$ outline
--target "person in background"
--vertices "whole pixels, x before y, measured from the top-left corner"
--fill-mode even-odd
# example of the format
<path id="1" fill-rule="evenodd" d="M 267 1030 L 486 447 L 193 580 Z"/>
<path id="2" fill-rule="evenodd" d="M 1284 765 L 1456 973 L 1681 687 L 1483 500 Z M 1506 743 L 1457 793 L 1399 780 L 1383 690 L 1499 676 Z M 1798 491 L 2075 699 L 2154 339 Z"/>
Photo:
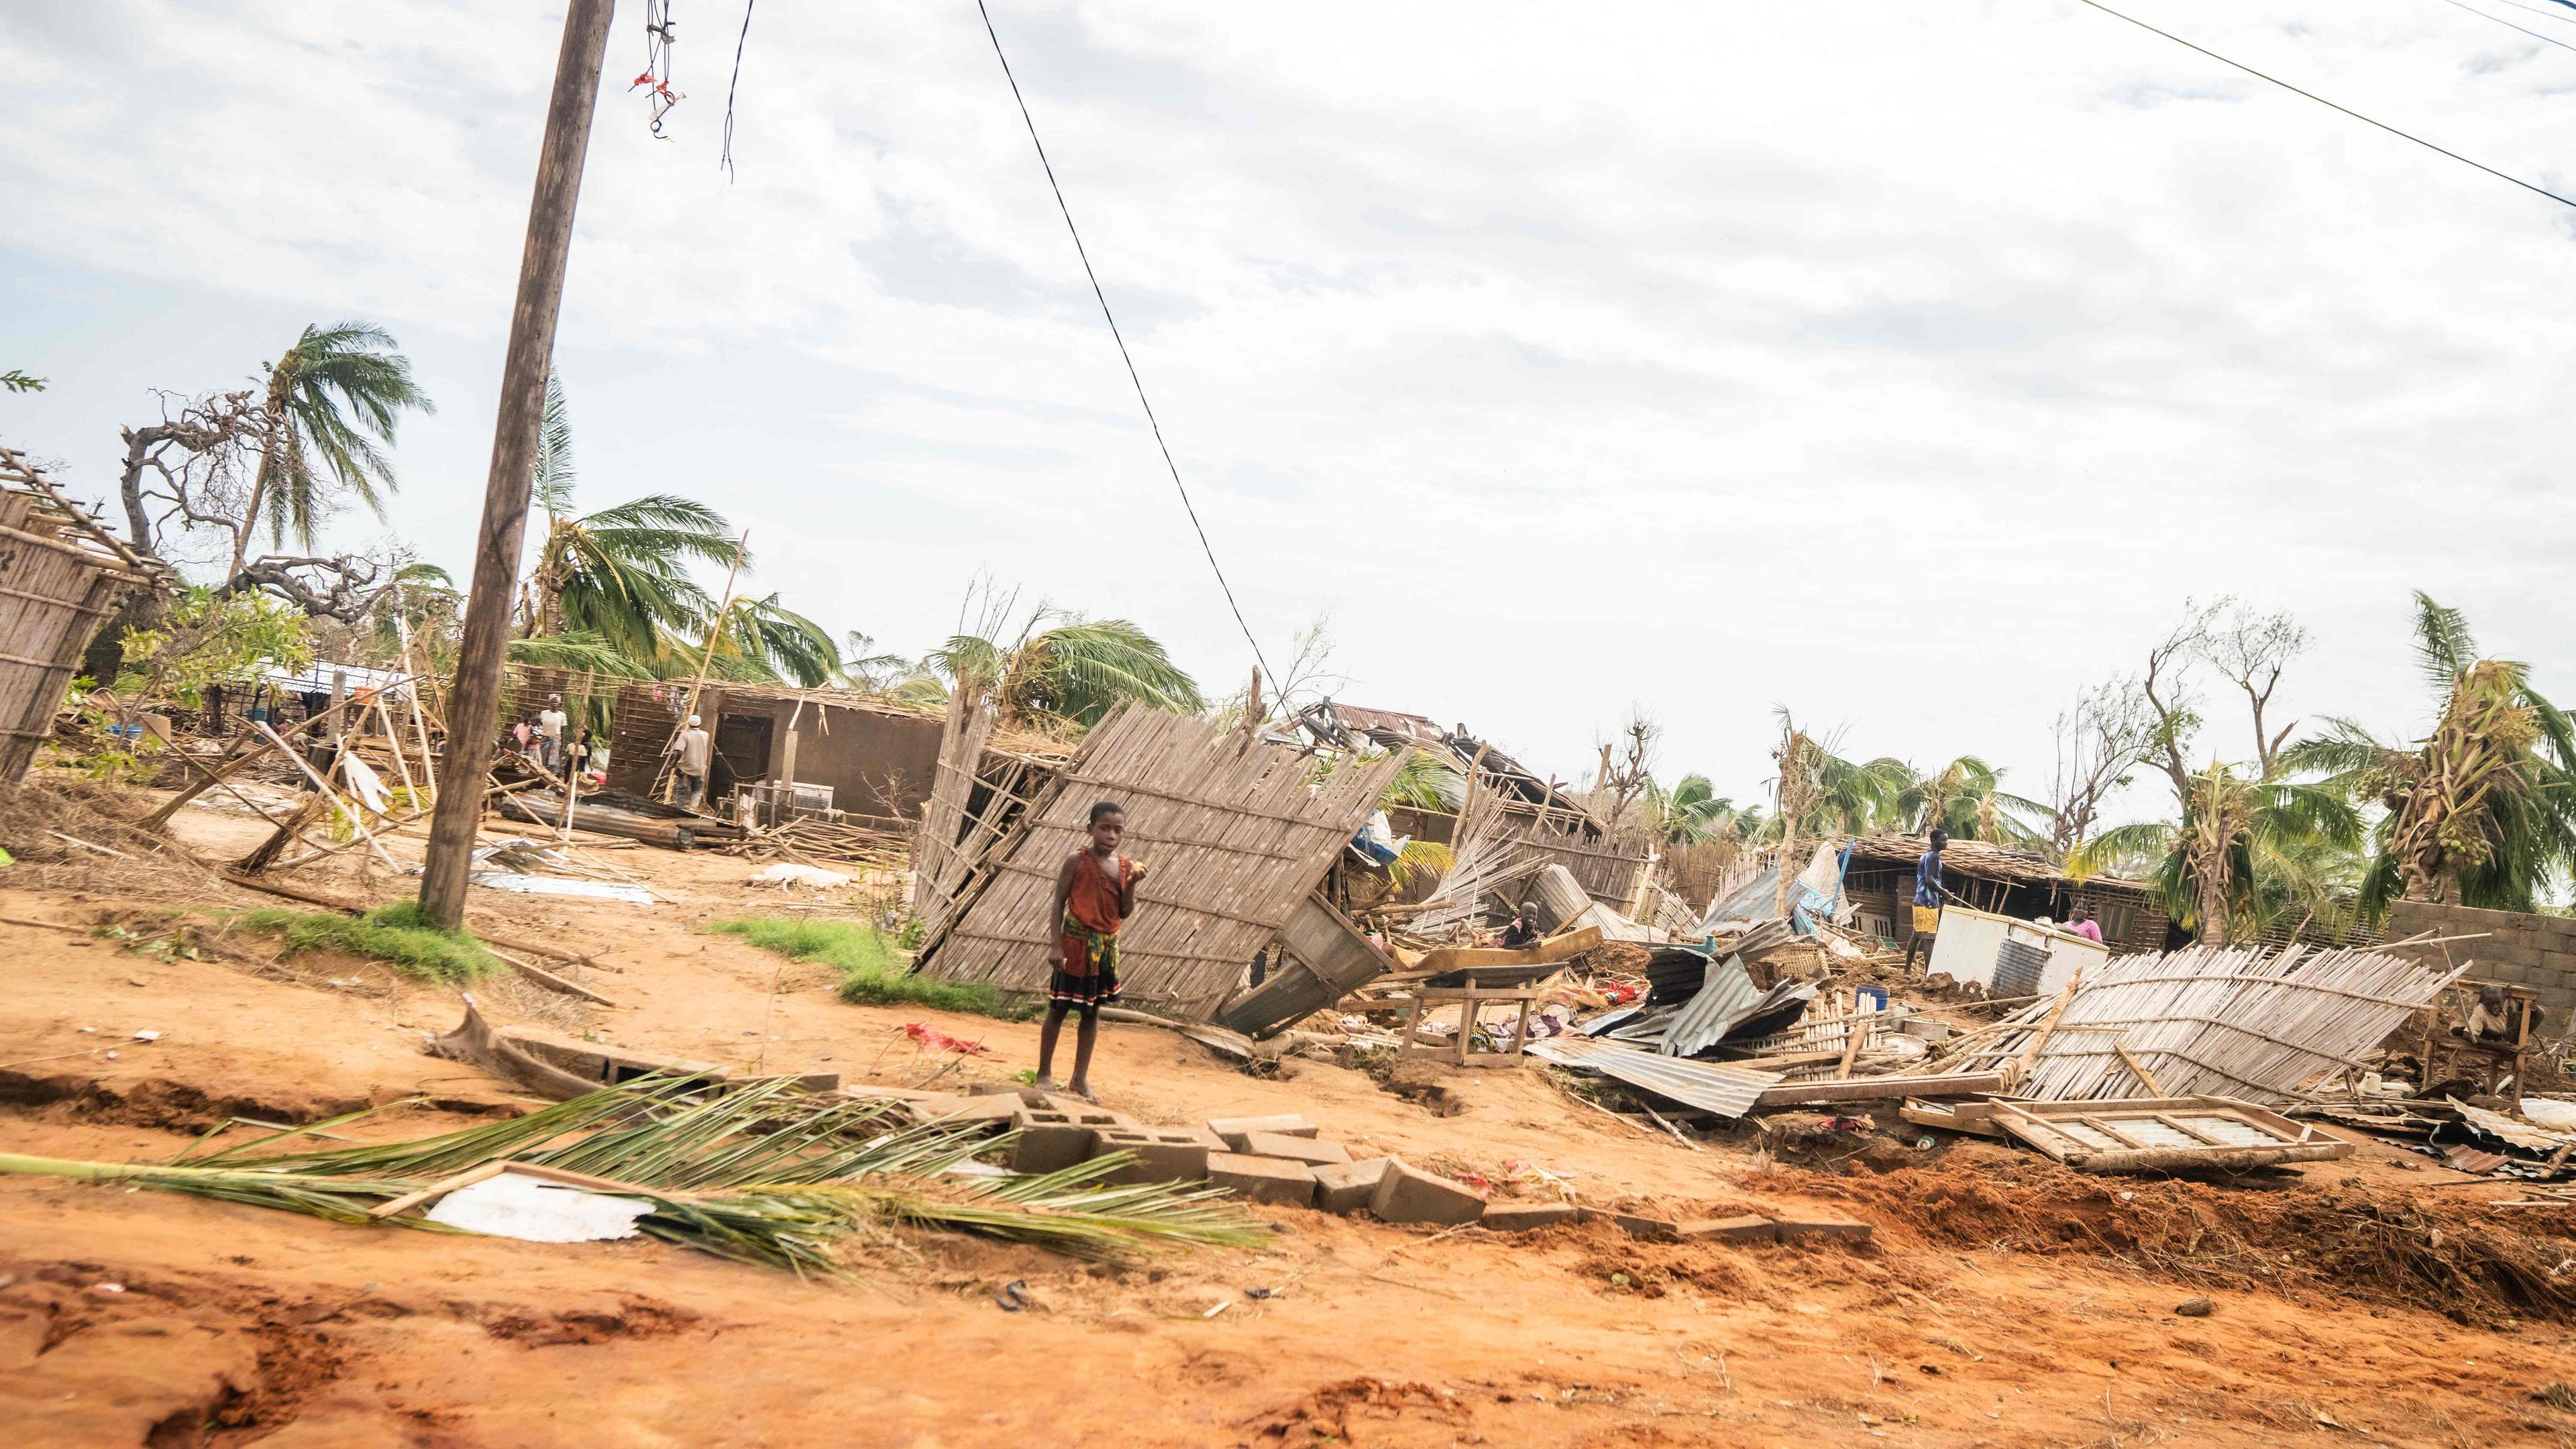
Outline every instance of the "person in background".
<path id="1" fill-rule="evenodd" d="M 1514 917 L 1499 937 L 1499 945 L 1506 949 L 1522 949 L 1535 944 L 1541 937 L 1536 903 L 1524 901 L 1518 908 Z"/>
<path id="2" fill-rule="evenodd" d="M 1118 998 L 1116 934 L 1125 919 L 1134 913 L 1136 888 L 1147 873 L 1145 866 L 1118 853 L 1124 830 L 1123 809 L 1114 802 L 1101 801 L 1090 810 L 1088 843 L 1063 861 L 1053 895 L 1054 944 L 1049 953 L 1051 975 L 1034 1084 L 1038 1090 L 1053 1090 L 1052 1065 L 1064 1018 L 1072 1009 L 1081 1011 L 1074 1066 L 1067 1090 L 1086 1100 L 1096 1100 L 1088 1081 L 1100 1007 Z"/>
<path id="3" fill-rule="evenodd" d="M 585 727 L 566 749 L 566 779 L 588 773 L 593 750 L 593 732 Z"/>
<path id="4" fill-rule="evenodd" d="M 529 720 L 523 718 L 513 723 L 509 732 L 514 748 L 523 755 L 529 751 L 533 735 L 532 727 Z"/>
<path id="5" fill-rule="evenodd" d="M 700 716 L 693 714 L 687 717 L 686 726 L 678 738 L 679 758 L 678 773 L 682 805 L 691 810 L 698 809 L 704 796 L 711 755 L 712 743 L 708 732 L 702 728 Z"/>
<path id="6" fill-rule="evenodd" d="M 2082 936 L 2098 944 L 2104 940 L 2100 927 L 2093 919 L 2089 906 L 2079 901 L 2069 908 L 2067 921 L 2063 929 L 2072 934 Z"/>
<path id="7" fill-rule="evenodd" d="M 568 722 L 561 695 L 551 695 L 547 707 L 537 715 L 537 730 L 541 762 L 548 771 L 561 775 L 564 769 L 563 752 L 565 728 Z"/>
<path id="8" fill-rule="evenodd" d="M 1927 969 L 1938 928 L 1943 888 L 1941 855 L 1949 840 L 1944 830 L 1936 828 L 1929 833 L 1929 849 L 1918 859 L 1917 882 L 1913 898 L 1913 934 L 1908 946 L 1906 968 L 1911 971 L 1917 950 L 1921 950 Z"/>

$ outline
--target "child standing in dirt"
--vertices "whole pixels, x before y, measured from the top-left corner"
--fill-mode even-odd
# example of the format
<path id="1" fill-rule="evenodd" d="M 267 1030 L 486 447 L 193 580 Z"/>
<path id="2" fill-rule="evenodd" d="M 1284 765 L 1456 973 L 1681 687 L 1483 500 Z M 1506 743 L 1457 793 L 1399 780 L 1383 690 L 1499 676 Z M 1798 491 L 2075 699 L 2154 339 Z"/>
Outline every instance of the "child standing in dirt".
<path id="1" fill-rule="evenodd" d="M 1035 1085 L 1044 1091 L 1056 1088 L 1051 1069 L 1064 1018 L 1069 1011 L 1080 1010 L 1075 1062 L 1068 1090 L 1086 1100 L 1096 1100 L 1087 1078 L 1096 1038 L 1099 1008 L 1118 996 L 1116 935 L 1123 921 L 1134 912 L 1136 890 L 1147 868 L 1119 853 L 1124 831 L 1123 809 L 1113 802 L 1095 803 L 1089 815 L 1089 842 L 1062 862 L 1053 896 L 1051 918 L 1056 924 L 1050 963 L 1049 1005 L 1042 1029 Z"/>

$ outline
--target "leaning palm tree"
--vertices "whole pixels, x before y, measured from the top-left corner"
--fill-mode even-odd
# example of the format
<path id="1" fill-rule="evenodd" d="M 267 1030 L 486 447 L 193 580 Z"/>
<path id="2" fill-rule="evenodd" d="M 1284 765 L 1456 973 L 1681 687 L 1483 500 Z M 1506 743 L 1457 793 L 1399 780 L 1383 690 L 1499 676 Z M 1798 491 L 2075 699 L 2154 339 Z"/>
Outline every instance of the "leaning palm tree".
<path id="1" fill-rule="evenodd" d="M 384 496 L 397 488 L 391 463 L 378 445 L 391 445 L 403 411 L 435 412 L 391 334 L 372 324 L 347 320 L 326 328 L 308 324 L 298 339 L 269 369 L 260 456 L 244 518 L 246 525 L 266 520 L 273 543 L 291 537 L 309 550 L 317 524 L 329 513 L 334 488 L 350 493 L 381 516 Z M 251 526 L 237 533 L 232 573 L 238 576 L 247 560 Z"/>
<path id="2" fill-rule="evenodd" d="M 2290 767 L 2325 772 L 2327 784 L 2355 799 L 2378 801 L 2387 811 L 2378 828 L 2378 854 L 2362 885 L 2364 905 L 2374 911 L 2392 897 L 2528 912 L 2546 883 L 2576 870 L 2576 722 L 2533 689 L 2523 663 L 2482 658 L 2464 616 L 2417 591 L 2415 633 L 2419 667 L 2438 700 L 2433 730 L 2412 745 L 2382 742 L 2350 719 L 2330 719 L 2326 735 L 2295 746 L 2284 756 Z"/>
<path id="3" fill-rule="evenodd" d="M 951 681 L 974 679 L 999 705 L 1005 717 L 1024 722 L 1062 720 L 1086 727 L 1099 722 L 1118 704 L 1132 700 L 1183 713 L 1198 713 L 1205 705 L 1193 678 L 1170 660 L 1164 646 L 1130 620 L 1094 620 L 1043 604 L 1031 612 L 1015 633 L 1006 628 L 1007 601 L 988 612 L 979 632 L 957 634 L 923 661 Z"/>
<path id="4" fill-rule="evenodd" d="M 2339 790 L 2277 777 L 2269 781 L 2245 777 L 2226 764 L 2216 762 L 2190 778 L 2180 822 L 2144 822 L 2107 830 L 2071 855 L 2068 866 L 2078 877 L 2133 863 L 2142 867 L 2170 917 L 2207 944 L 2222 945 L 2269 928 L 2338 917 L 2343 910 L 2341 890 L 2351 874 L 2334 860 L 2351 861 L 2362 840 L 2361 819 Z"/>
<path id="5" fill-rule="evenodd" d="M 687 572 L 691 562 L 732 569 L 748 566 L 748 554 L 722 515 L 704 504 L 675 495 L 653 494 L 583 516 L 575 513 L 573 456 L 561 378 L 550 374 L 532 489 L 533 500 L 546 514 L 546 527 L 527 577 L 521 606 L 523 639 L 584 635 L 642 666 L 668 653 L 671 642 L 682 635 L 706 635 L 717 603 Z"/>

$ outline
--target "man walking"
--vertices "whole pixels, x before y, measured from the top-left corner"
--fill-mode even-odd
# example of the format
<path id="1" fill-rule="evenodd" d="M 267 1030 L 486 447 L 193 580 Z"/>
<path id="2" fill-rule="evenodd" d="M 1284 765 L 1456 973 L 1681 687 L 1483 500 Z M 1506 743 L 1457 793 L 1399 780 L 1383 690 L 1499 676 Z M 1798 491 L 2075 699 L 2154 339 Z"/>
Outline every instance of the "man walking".
<path id="1" fill-rule="evenodd" d="M 564 710 L 562 697 L 558 694 L 550 697 L 548 705 L 538 716 L 538 731 L 541 762 L 546 770 L 559 776 L 563 773 L 563 746 L 567 716 Z"/>
<path id="2" fill-rule="evenodd" d="M 693 811 L 698 809 L 704 796 L 711 754 L 711 737 L 701 726 L 700 716 L 693 714 L 687 717 L 686 726 L 679 737 L 679 783 L 682 806 Z"/>
<path id="3" fill-rule="evenodd" d="M 1921 950 L 1927 970 L 1938 929 L 1943 887 L 1941 854 L 1949 840 L 1944 830 L 1935 827 L 1930 833 L 1928 850 L 1918 859 L 1917 882 L 1913 898 L 1913 930 L 1908 945 L 1906 970 L 1912 969 L 1917 949 Z"/>

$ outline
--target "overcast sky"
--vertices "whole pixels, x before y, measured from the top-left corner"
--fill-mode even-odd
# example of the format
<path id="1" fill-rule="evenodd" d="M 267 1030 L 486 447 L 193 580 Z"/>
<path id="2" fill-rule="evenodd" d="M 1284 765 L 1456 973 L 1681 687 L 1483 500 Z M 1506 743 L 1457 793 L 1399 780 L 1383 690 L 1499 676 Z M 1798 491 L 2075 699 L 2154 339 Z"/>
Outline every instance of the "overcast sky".
<path id="1" fill-rule="evenodd" d="M 2565 450 L 2576 213 L 2067 0 L 1783 5 L 1001 3 L 993 14 L 1214 545 L 1268 658 L 1329 611 L 1346 700 L 1457 721 L 1570 779 L 1633 701 L 1666 725 L 1664 768 L 1759 792 L 1780 703 L 1867 755 L 1986 755 L 2026 794 L 2046 792 L 2050 720 L 2085 683 L 2133 669 L 2188 596 L 2235 592 L 2298 615 L 2318 636 L 2275 717 L 2343 713 L 2411 733 L 2426 711 L 2405 645 L 2410 589 L 2427 589 L 2571 696 Z M 612 41 L 559 340 L 586 506 L 666 489 L 705 498 L 751 532 L 759 587 L 827 624 L 918 653 L 949 632 L 975 574 L 1161 636 L 1213 694 L 1239 688 L 1252 663 L 1163 470 L 971 3 L 760 5 L 748 40 L 730 185 L 716 162 L 739 0 L 678 0 L 677 107 L 657 141 L 625 84 L 643 65 L 641 0 L 626 0 Z M 440 408 L 403 426 L 391 520 L 340 519 L 344 545 L 395 535 L 464 575 L 561 5 L 361 0 L 0 0 L 0 363 L 51 378 L 43 395 L 0 398 L 0 440 L 55 460 L 78 490 L 113 491 L 120 425 L 156 416 L 153 392 L 238 385 L 309 322 L 363 317 L 395 332 Z M 2138 16 L 2515 176 L 2576 196 L 2576 11 L 2547 0 L 2133 0 Z M 2209 747 L 2248 752 L 2232 714 Z"/>

